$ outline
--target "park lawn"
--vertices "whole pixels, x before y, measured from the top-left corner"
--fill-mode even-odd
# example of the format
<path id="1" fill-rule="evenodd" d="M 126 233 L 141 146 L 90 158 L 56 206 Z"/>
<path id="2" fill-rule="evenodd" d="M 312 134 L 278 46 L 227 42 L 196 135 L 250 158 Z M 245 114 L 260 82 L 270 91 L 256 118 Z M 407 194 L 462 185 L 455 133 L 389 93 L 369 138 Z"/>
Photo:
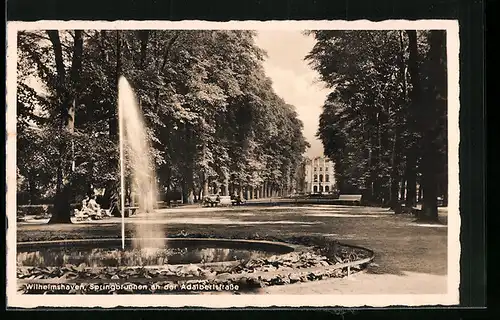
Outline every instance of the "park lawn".
<path id="1" fill-rule="evenodd" d="M 447 227 L 426 227 L 414 225 L 414 218 L 407 216 L 397 216 L 384 209 L 357 207 L 325 207 L 309 206 L 307 207 L 249 207 L 222 209 L 166 209 L 152 217 L 153 222 L 138 216 L 126 219 L 125 231 L 127 237 L 133 237 L 136 224 L 142 223 L 154 223 L 162 226 L 166 236 L 183 236 L 263 239 L 287 241 L 299 237 L 325 237 L 338 240 L 344 243 L 367 247 L 375 252 L 374 266 L 369 268 L 369 273 L 403 275 L 405 271 L 438 275 L 447 275 Z M 17 233 L 17 241 L 25 241 L 92 238 L 110 238 L 119 237 L 121 230 L 120 219 L 114 218 L 103 221 L 68 225 L 26 224 L 18 224 Z"/>

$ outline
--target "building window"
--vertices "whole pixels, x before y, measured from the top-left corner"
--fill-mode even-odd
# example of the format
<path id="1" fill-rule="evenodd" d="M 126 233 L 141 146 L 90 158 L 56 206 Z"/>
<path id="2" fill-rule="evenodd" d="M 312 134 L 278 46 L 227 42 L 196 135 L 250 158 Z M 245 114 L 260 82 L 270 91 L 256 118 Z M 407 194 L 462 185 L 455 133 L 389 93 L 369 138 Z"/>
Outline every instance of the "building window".
<path id="1" fill-rule="evenodd" d="M 319 170 L 322 171 L 324 171 L 322 169 L 324 168 L 320 167 Z"/>
<path id="2" fill-rule="evenodd" d="M 313 192 L 316 193 L 318 192 L 318 187 L 316 186 L 313 187 Z"/>
<path id="3" fill-rule="evenodd" d="M 314 167 L 314 171 L 316 172 L 317 171 L 317 167 Z"/>
<path id="4" fill-rule="evenodd" d="M 319 192 L 323 192 L 323 186 L 319 186 Z"/>
<path id="5" fill-rule="evenodd" d="M 323 176 L 321 173 L 319 176 L 319 181 L 322 182 L 323 182 Z"/>
<path id="6" fill-rule="evenodd" d="M 325 171 L 328 171 L 328 167 L 325 167 Z"/>
<path id="7" fill-rule="evenodd" d="M 317 182 L 318 181 L 318 177 L 316 173 L 314 176 L 314 182 Z"/>
<path id="8" fill-rule="evenodd" d="M 327 173 L 325 176 L 325 182 L 329 182 L 329 176 Z"/>
<path id="9" fill-rule="evenodd" d="M 325 192 L 329 192 L 329 186 L 325 186 Z"/>

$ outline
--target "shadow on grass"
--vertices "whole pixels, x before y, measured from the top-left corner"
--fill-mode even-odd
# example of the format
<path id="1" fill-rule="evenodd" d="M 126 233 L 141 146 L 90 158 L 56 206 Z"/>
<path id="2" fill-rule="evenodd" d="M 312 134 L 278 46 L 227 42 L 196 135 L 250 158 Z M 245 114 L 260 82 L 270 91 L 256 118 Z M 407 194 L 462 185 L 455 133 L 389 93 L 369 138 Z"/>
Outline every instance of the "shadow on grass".
<path id="1" fill-rule="evenodd" d="M 365 271 L 369 274 L 377 274 L 375 275 L 389 274 L 401 276 L 405 276 L 405 273 L 397 267 L 396 267 L 389 265 L 384 265 L 380 266 L 374 263 L 375 264 L 368 265 Z"/>
<path id="2" fill-rule="evenodd" d="M 375 218 L 347 217 L 315 217 L 301 214 L 301 210 L 283 209 L 242 210 L 232 209 L 229 224 L 196 224 L 195 219 L 213 219 L 222 218 L 227 211 L 217 211 L 189 212 L 185 214 L 186 223 L 168 224 L 168 218 L 182 214 L 181 210 L 165 215 L 165 223 L 162 223 L 166 237 L 185 236 L 219 238 L 234 238 L 292 242 L 301 240 L 302 244 L 321 247 L 328 241 L 338 240 L 343 243 L 361 246 L 373 250 L 375 254 L 374 265 L 369 267 L 367 271 L 374 274 L 390 274 L 401 275 L 406 271 L 443 275 L 447 274 L 447 228 L 439 228 L 412 226 L 413 217 L 405 217 L 390 215 Z M 121 227 L 119 223 L 97 223 L 65 225 L 18 225 L 17 241 L 55 240 L 91 238 L 117 238 L 121 236 Z M 251 224 L 252 221 L 267 222 L 283 221 L 284 220 L 302 222 L 322 222 L 318 224 L 301 225 L 297 224 Z M 134 237 L 135 227 L 133 223 L 127 223 L 125 227 L 125 237 Z M 345 209 L 346 213 L 360 212 L 360 208 Z M 237 213 L 253 213 L 253 216 L 246 215 L 237 216 Z M 248 224 L 237 224 L 238 221 L 248 222 Z M 193 217 L 193 223 L 189 223 L 189 217 Z M 231 220 L 236 220 L 235 224 L 230 224 Z"/>

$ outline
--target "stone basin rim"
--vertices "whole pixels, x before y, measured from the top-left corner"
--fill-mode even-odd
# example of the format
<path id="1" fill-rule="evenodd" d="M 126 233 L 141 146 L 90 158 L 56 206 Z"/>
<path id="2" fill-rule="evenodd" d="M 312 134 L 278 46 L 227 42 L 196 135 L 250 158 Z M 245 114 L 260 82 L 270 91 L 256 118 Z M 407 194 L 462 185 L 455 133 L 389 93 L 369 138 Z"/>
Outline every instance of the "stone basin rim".
<path id="1" fill-rule="evenodd" d="M 365 251 L 369 253 L 368 257 L 348 262 L 335 264 L 325 267 L 302 268 L 278 270 L 271 272 L 266 271 L 248 272 L 240 274 L 226 273 L 215 276 L 213 279 L 224 280 L 235 280 L 243 278 L 254 279 L 260 279 L 261 277 L 282 275 L 281 276 L 301 275 L 308 274 L 312 272 L 330 272 L 337 269 L 350 268 L 355 266 L 366 265 L 370 263 L 375 257 L 373 250 L 359 246 L 340 243 L 344 246 Z M 288 248 L 289 252 L 297 252 L 310 247 L 299 245 L 275 241 L 263 240 L 241 239 L 209 238 L 166 238 L 144 238 L 147 239 L 163 239 L 174 242 L 189 241 L 195 242 L 199 241 L 216 243 L 217 242 L 237 244 L 270 245 L 284 249 Z M 63 247 L 69 244 L 93 244 L 97 242 L 104 243 L 114 243 L 121 244 L 121 238 L 96 238 L 92 239 L 51 240 L 43 241 L 17 242 L 22 249 L 38 248 L 42 245 L 52 248 Z M 234 261 L 221 262 L 209 263 L 209 265 L 215 266 L 227 264 L 234 264 Z M 151 281 L 151 279 L 134 279 L 132 280 L 127 279 L 123 280 L 141 283 Z M 60 282 L 60 279 L 44 279 L 44 283 Z M 76 279 L 67 281 L 78 283 L 88 281 L 88 279 Z M 129 242 L 136 238 L 125 238 Z M 155 279 L 163 281 L 169 280 L 168 277 L 164 279 Z M 30 267 L 17 267 L 23 269 L 29 269 Z M 170 265 L 170 267 L 182 266 L 180 265 Z M 18 279 L 18 281 L 29 281 L 29 280 Z M 154 269 L 158 266 L 148 266 Z M 106 267 L 101 267 L 100 269 L 106 269 Z M 186 277 L 187 281 L 191 278 Z M 204 265 L 202 264 L 193 264 L 196 265 Z"/>
<path id="2" fill-rule="evenodd" d="M 305 246 L 302 246 L 283 242 L 263 240 L 243 239 L 217 238 L 195 238 L 191 237 L 181 238 L 157 237 L 139 238 L 129 237 L 124 240 L 129 249 L 131 243 L 135 240 L 145 241 L 164 240 L 167 244 L 192 245 L 212 245 L 224 248 L 224 245 L 231 247 L 242 247 L 242 249 L 255 250 L 260 248 L 265 251 L 283 251 L 284 253 L 296 251 Z M 22 250 L 31 249 L 47 248 L 48 247 L 52 248 L 63 247 L 69 245 L 78 245 L 87 246 L 95 244 L 97 248 L 107 245 L 121 246 L 122 238 L 87 238 L 83 239 L 75 239 L 53 240 L 33 241 L 17 242 L 17 248 Z"/>

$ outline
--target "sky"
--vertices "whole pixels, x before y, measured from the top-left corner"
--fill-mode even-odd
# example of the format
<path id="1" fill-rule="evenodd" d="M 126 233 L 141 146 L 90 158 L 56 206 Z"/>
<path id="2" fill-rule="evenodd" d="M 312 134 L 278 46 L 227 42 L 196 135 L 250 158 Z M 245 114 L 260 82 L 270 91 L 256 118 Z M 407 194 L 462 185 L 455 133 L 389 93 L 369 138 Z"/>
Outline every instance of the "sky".
<path id="1" fill-rule="evenodd" d="M 321 108 L 326 98 L 328 92 L 319 80 L 319 74 L 310 67 L 304 58 L 314 46 L 314 39 L 310 36 L 304 36 L 300 30 L 259 30 L 256 39 L 256 44 L 266 51 L 268 56 L 264 63 L 264 68 L 268 77 L 272 78 L 274 91 L 288 103 L 295 106 L 299 117 L 304 122 L 304 136 L 311 146 L 307 151 L 307 156 L 312 157 L 323 155 L 323 147 L 321 142 L 315 137 L 318 127 Z"/>

